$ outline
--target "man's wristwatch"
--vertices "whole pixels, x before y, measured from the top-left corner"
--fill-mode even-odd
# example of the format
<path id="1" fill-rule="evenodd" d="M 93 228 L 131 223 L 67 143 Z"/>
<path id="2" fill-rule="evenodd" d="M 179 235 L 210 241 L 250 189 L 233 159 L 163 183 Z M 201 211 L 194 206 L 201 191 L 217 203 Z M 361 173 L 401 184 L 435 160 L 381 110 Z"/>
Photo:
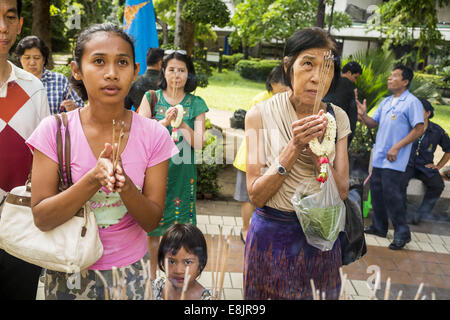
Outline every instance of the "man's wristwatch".
<path id="1" fill-rule="evenodd" d="M 289 174 L 289 172 L 284 166 L 279 163 L 278 156 L 275 160 L 275 164 L 277 169 L 277 173 L 281 175 L 281 176 L 285 176 Z"/>

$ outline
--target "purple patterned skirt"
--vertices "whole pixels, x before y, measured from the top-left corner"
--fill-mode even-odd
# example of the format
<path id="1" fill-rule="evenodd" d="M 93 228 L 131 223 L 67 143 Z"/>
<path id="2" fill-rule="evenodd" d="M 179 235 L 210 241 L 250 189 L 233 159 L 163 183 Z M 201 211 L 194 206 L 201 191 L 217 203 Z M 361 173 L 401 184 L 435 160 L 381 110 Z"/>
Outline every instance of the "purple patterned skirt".
<path id="1" fill-rule="evenodd" d="M 315 288 L 325 293 L 327 300 L 338 299 L 341 286 L 341 280 L 339 274 L 339 269 L 342 265 L 341 258 L 341 251 L 339 239 L 335 242 L 332 250 L 324 252 L 308 244 L 295 212 L 284 212 L 267 206 L 263 208 L 257 208 L 253 215 L 245 246 L 244 275 L 244 299 L 249 300 L 286 300 L 312 299 L 312 293 L 310 279 L 314 280 Z"/>

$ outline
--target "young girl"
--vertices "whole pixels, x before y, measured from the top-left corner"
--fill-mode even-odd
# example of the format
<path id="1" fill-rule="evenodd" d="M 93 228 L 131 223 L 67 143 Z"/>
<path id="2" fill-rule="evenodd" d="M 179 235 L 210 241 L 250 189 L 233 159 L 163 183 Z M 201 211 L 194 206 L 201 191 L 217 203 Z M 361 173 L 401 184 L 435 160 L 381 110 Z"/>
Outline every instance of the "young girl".
<path id="1" fill-rule="evenodd" d="M 184 280 L 186 273 L 186 268 L 189 267 L 189 279 L 184 297 L 187 300 L 211 300 L 211 291 L 205 288 L 201 285 L 196 280 L 200 275 L 207 263 L 207 248 L 206 241 L 202 233 L 198 228 L 191 224 L 175 224 L 168 229 L 162 238 L 158 252 L 158 263 L 159 267 L 162 271 L 166 272 L 165 264 L 167 259 L 168 277 L 161 277 L 153 281 L 153 296 L 155 300 L 162 300 L 166 298 L 169 300 L 180 300 L 183 290 Z"/>
<path id="2" fill-rule="evenodd" d="M 171 125 L 171 121 L 177 118 L 178 113 L 176 105 L 182 105 L 184 114 L 177 134 L 178 138 L 177 146 L 179 150 L 179 154 L 170 160 L 168 176 L 167 191 L 164 214 L 157 229 L 148 234 L 151 265 L 151 278 L 156 279 L 156 253 L 158 249 L 160 238 L 171 225 L 179 223 L 187 223 L 196 224 L 196 203 L 197 169 L 195 163 L 195 149 L 200 150 L 204 147 L 205 120 L 208 109 L 206 103 L 201 97 L 191 94 L 197 88 L 197 83 L 194 65 L 189 56 L 183 51 L 166 50 L 167 55 L 163 60 L 159 87 L 162 89 L 155 92 L 158 99 L 155 109 L 155 118 L 172 134 L 174 129 Z M 139 110 L 139 114 L 151 118 L 150 95 L 148 91 L 143 98 Z"/>
<path id="3" fill-rule="evenodd" d="M 81 271 L 74 286 L 67 286 L 68 274 L 48 270 L 45 281 L 45 299 L 104 299 L 104 285 L 94 271 L 98 269 L 111 287 L 112 283 L 112 267 L 118 267 L 120 275 L 126 275 L 127 289 L 127 299 L 143 299 L 145 286 L 140 260 L 147 258 L 146 233 L 156 228 L 163 214 L 169 158 L 178 152 L 166 129 L 156 121 L 144 118 L 124 108 L 124 100 L 138 72 L 134 54 L 134 44 L 130 37 L 118 27 L 111 24 L 102 24 L 90 27 L 79 36 L 74 51 L 74 62 L 71 63 L 73 82 L 83 99 L 90 101 L 87 107 L 67 113 L 71 144 L 71 167 L 73 186 L 58 194 L 58 163 L 56 145 L 57 121 L 52 117 L 45 118 L 27 142 L 34 152 L 32 184 L 40 188 L 33 188 L 31 204 L 36 226 L 43 231 L 51 230 L 67 221 L 87 202 L 94 210 L 104 251 L 102 257 L 86 270 Z M 113 169 L 112 154 L 118 147 L 118 131 L 113 144 L 113 120 L 120 124 L 124 122 L 124 136 L 120 148 L 118 165 Z"/>

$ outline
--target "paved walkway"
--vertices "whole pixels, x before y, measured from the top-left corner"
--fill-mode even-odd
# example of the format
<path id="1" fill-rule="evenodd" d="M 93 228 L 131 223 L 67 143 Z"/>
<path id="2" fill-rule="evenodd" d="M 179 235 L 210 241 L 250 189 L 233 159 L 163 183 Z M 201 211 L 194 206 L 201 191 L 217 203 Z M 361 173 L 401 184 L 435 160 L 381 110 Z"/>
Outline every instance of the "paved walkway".
<path id="1" fill-rule="evenodd" d="M 429 299 L 434 291 L 437 299 L 450 299 L 450 223 L 445 223 L 441 226 L 439 233 L 431 233 L 433 222 L 426 222 L 421 226 L 414 226 L 412 234 L 412 241 L 407 245 L 405 250 L 397 251 L 390 251 L 387 247 L 392 239 L 392 230 L 389 231 L 387 239 L 369 235 L 366 238 L 368 249 L 366 256 L 354 263 L 343 268 L 350 280 L 345 289 L 349 299 L 369 299 L 370 293 L 366 280 L 373 274 L 367 271 L 369 266 L 378 266 L 381 271 L 381 288 L 377 294 L 378 299 L 383 299 L 385 285 L 387 277 L 391 277 L 391 299 L 395 299 L 399 291 L 403 292 L 402 299 L 413 299 L 421 282 L 425 283 L 422 294 Z M 199 228 L 204 232 L 208 245 L 208 257 L 214 257 L 217 244 L 212 239 L 218 239 L 219 226 L 222 226 L 224 235 L 232 234 L 230 245 L 230 255 L 226 270 L 223 295 L 226 300 L 239 300 L 243 298 L 243 266 L 244 246 L 239 235 L 242 224 L 239 204 L 233 200 L 221 201 L 199 200 L 197 205 L 198 209 L 197 219 Z M 211 287 L 211 277 L 212 263 L 211 258 L 200 278 L 200 283 L 206 287 Z M 43 299 L 43 284 L 39 283 L 37 299 Z"/>

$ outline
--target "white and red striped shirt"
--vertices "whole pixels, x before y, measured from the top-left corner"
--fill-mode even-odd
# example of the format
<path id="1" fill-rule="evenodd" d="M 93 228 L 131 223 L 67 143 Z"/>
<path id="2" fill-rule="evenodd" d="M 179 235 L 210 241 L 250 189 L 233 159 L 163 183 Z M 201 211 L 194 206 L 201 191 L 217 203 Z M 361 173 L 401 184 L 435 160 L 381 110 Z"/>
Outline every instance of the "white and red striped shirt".
<path id="1" fill-rule="evenodd" d="M 47 94 L 40 80 L 31 74 L 17 67 L 8 61 L 12 69 L 9 78 L 0 89 L 0 199 L 14 187 L 24 184 L 31 168 L 32 160 L 32 154 L 25 142 L 29 137 L 41 121 L 41 120 L 50 115 Z"/>

